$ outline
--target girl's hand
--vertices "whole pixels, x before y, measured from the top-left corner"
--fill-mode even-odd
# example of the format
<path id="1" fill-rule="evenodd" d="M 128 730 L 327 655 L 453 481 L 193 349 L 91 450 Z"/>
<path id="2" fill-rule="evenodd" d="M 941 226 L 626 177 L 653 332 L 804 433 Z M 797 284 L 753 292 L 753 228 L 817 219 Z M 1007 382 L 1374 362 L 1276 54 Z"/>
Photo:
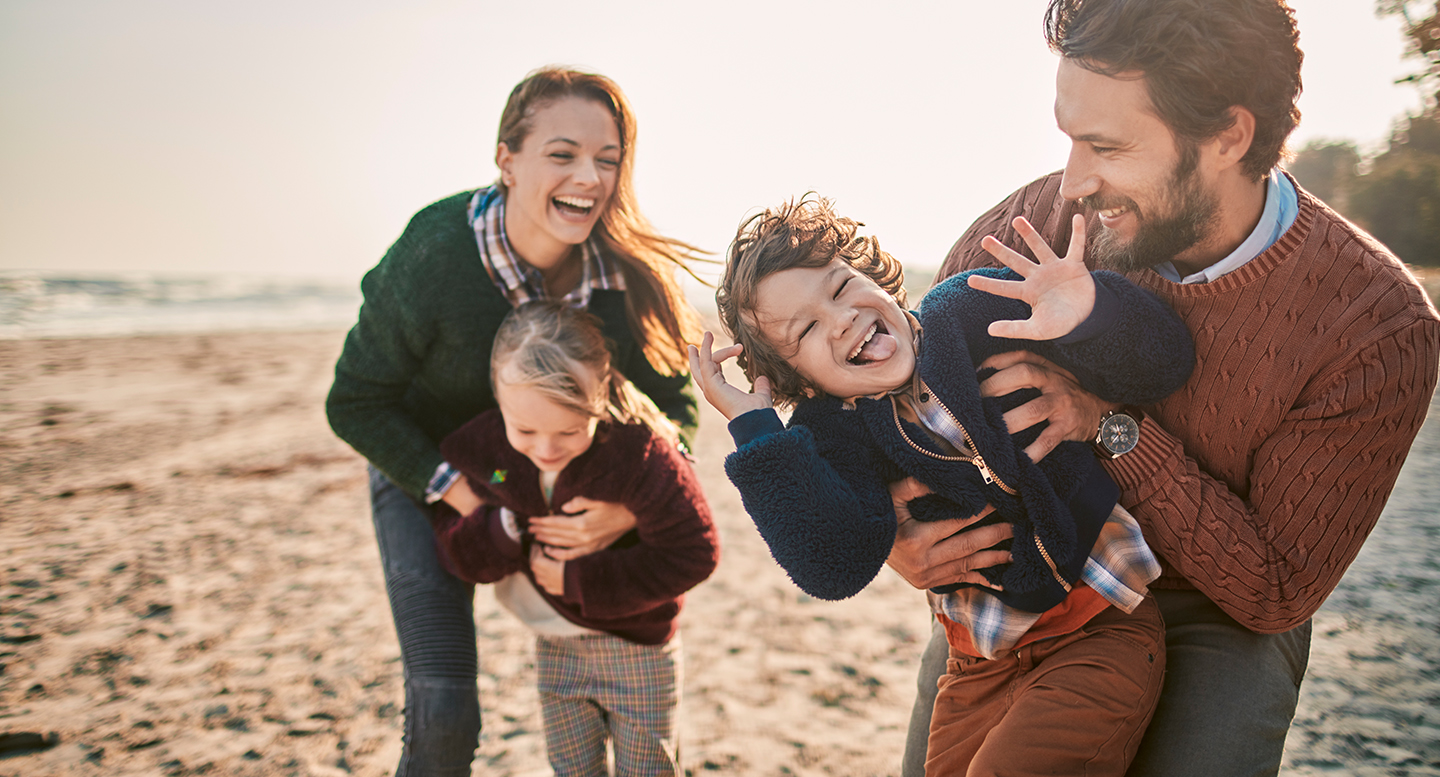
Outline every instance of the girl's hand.
<path id="1" fill-rule="evenodd" d="M 564 595 L 564 561 L 547 555 L 546 548 L 538 542 L 531 546 L 530 557 L 530 563 L 537 585 L 543 590 L 551 595 L 559 597 Z"/>
<path id="2" fill-rule="evenodd" d="M 977 275 L 969 276 L 968 283 L 972 288 L 1025 302 L 1031 306 L 1031 318 L 1024 320 L 996 321 L 989 324 L 988 333 L 995 337 L 1035 340 L 1050 340 L 1066 335 L 1087 318 L 1094 308 L 1096 292 L 1093 279 L 1084 264 L 1085 230 L 1084 218 L 1077 214 L 1074 218 L 1069 249 L 1065 258 L 1058 258 L 1031 224 L 1023 217 L 1013 220 L 1013 226 L 1038 259 L 1038 263 L 1030 261 L 989 235 L 982 240 L 981 246 L 1007 267 L 1022 276 L 1023 281 L 1008 281 Z"/>
<path id="3" fill-rule="evenodd" d="M 455 480 L 442 496 L 441 499 L 453 508 L 462 516 L 467 516 L 482 505 L 483 501 L 477 496 L 469 485 L 467 479 L 462 475 Z"/>
<path id="4" fill-rule="evenodd" d="M 547 546 L 550 557 L 561 560 L 575 559 L 607 548 L 636 525 L 636 518 L 628 508 L 619 503 L 603 502 L 582 497 L 575 497 L 559 507 L 566 514 L 531 518 L 528 525 L 531 532 L 539 542 Z"/>
<path id="5" fill-rule="evenodd" d="M 701 345 L 687 345 L 692 376 L 707 401 L 729 420 L 756 409 L 768 409 L 773 407 L 768 379 L 762 375 L 755 381 L 753 393 L 744 391 L 727 383 L 722 370 L 722 363 L 739 355 L 742 349 L 742 345 L 736 344 L 712 352 L 714 337 L 708 330 L 703 336 Z"/>

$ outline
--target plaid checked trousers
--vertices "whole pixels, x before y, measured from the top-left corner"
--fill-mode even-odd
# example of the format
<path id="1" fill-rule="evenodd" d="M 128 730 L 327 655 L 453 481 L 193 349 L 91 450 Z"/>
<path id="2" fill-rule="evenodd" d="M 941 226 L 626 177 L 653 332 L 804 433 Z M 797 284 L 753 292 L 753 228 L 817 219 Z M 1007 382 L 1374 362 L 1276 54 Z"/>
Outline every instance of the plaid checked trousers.
<path id="1" fill-rule="evenodd" d="M 539 692 L 544 723 L 548 758 L 557 777 L 593 777 L 606 775 L 606 741 L 612 739 L 617 775 L 679 775 L 678 712 L 683 674 L 681 642 L 679 635 L 664 645 L 640 645 L 606 634 L 556 638 L 537 636 L 536 648 Z"/>

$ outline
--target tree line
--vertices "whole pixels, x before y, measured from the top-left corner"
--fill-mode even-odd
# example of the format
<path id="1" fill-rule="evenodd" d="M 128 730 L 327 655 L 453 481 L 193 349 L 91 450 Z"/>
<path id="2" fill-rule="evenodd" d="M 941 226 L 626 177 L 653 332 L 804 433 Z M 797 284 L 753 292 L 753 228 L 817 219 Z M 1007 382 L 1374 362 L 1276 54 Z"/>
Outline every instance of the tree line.
<path id="1" fill-rule="evenodd" d="M 1434 7 L 1424 11 L 1425 2 L 1414 0 L 1380 0 L 1377 4 L 1378 14 L 1399 16 L 1405 21 L 1406 55 L 1422 62 L 1422 69 L 1400 80 L 1416 85 L 1425 97 L 1424 106 L 1418 114 L 1407 115 L 1397 122 L 1385 150 L 1366 159 L 1352 141 L 1313 141 L 1301 149 L 1287 167 L 1301 185 L 1386 244 L 1398 257 L 1410 264 L 1440 267 L 1440 0 L 1434 0 Z"/>

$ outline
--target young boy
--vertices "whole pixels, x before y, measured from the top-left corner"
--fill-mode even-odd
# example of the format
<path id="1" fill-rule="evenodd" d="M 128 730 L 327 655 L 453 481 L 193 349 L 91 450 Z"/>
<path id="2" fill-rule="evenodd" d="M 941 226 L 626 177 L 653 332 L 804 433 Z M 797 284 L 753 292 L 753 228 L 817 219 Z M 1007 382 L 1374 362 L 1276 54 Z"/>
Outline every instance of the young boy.
<path id="1" fill-rule="evenodd" d="M 950 279 L 927 293 L 916 316 L 905 311 L 901 266 L 822 199 L 807 199 L 748 218 L 732 244 L 717 297 L 721 320 L 737 344 L 712 353 L 712 334 L 690 350 L 692 371 L 707 400 L 728 417 L 738 447 L 725 466 L 777 561 L 803 590 L 822 599 L 841 599 L 857 593 L 878 573 L 893 545 L 898 521 L 887 486 L 914 476 L 934 493 L 909 502 L 909 516 L 923 521 L 993 512 L 978 524 L 1011 523 L 1015 540 L 994 550 L 1003 562 L 964 582 L 931 591 L 931 603 L 952 647 L 948 675 L 942 679 L 930 736 L 927 773 L 1124 773 L 1153 711 L 1163 673 L 1163 626 L 1145 587 L 1160 571 L 1133 518 L 1115 503 L 1119 492 L 1083 443 L 1064 442 L 1037 463 L 1023 451 L 1041 432 L 1034 427 L 1010 435 L 1002 414 L 1034 395 L 1023 390 L 1003 397 L 981 397 L 989 357 L 1023 349 L 1048 357 L 1100 398 L 1122 405 L 1154 403 L 1184 383 L 1193 365 L 1193 345 L 1184 326 L 1163 303 L 1112 272 L 1087 272 L 1083 264 L 1084 224 L 1077 219 L 1068 256 L 1058 259 L 1028 224 L 1016 223 L 1039 264 L 990 241 L 986 248 L 1012 270 L 980 270 Z M 735 356 L 754 386 L 753 394 L 726 384 L 719 366 Z M 1124 455 L 1126 427 L 1117 425 L 1104 455 Z M 1126 406 L 1111 418 L 1134 423 L 1140 409 Z M 795 406 L 787 428 L 772 406 Z"/>

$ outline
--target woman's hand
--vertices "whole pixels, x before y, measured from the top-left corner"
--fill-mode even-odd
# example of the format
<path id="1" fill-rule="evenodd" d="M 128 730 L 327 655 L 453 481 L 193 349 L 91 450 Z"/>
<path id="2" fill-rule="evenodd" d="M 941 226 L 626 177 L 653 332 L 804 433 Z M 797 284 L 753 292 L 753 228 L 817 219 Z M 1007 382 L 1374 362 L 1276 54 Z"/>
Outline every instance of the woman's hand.
<path id="1" fill-rule="evenodd" d="M 467 516 L 481 506 L 483 502 L 475 493 L 463 475 L 456 479 L 443 495 L 441 499 L 453 508 L 462 516 Z"/>
<path id="2" fill-rule="evenodd" d="M 622 504 L 594 500 L 583 497 L 575 497 L 560 507 L 567 514 L 531 518 L 528 525 L 531 532 L 539 542 L 547 546 L 550 558 L 562 560 L 575 559 L 607 548 L 637 524 L 634 514 Z"/>
<path id="3" fill-rule="evenodd" d="M 564 560 L 553 557 L 547 553 L 547 549 L 538 542 L 531 546 L 530 557 L 530 563 L 537 585 L 543 590 L 551 595 L 559 597 L 564 595 Z"/>
<path id="4" fill-rule="evenodd" d="M 708 331 L 703 334 L 701 345 L 687 345 L 692 376 L 707 401 L 729 420 L 756 409 L 768 409 L 773 407 L 768 378 L 761 376 L 755 380 L 753 392 L 746 392 L 727 383 L 722 370 L 723 361 L 739 356 L 743 348 L 739 343 L 712 352 L 714 336 Z"/>
<path id="5" fill-rule="evenodd" d="M 964 531 L 994 510 L 990 505 L 972 518 L 930 522 L 920 522 L 911 518 L 908 508 L 909 501 L 929 493 L 930 489 L 912 477 L 892 484 L 890 492 L 899 523 L 897 537 L 886 563 L 918 590 L 955 583 L 970 583 L 1001 591 L 976 570 L 1010 562 L 1012 558 L 1009 551 L 987 549 L 1014 535 L 1010 523 L 999 523 Z"/>
<path id="6" fill-rule="evenodd" d="M 1036 340 L 1050 340 L 1069 334 L 1092 313 L 1096 297 L 1094 280 L 1084 264 L 1085 226 L 1083 216 L 1074 216 L 1070 246 L 1066 257 L 1059 259 L 1026 218 L 1018 217 L 1011 223 L 1038 259 L 1038 264 L 1002 244 L 991 235 L 982 240 L 982 247 L 1007 267 L 1022 276 L 1022 281 L 1007 281 L 980 275 L 971 275 L 967 281 L 972 288 L 1025 302 L 1031 306 L 1031 318 L 1024 320 L 996 321 L 989 324 L 988 333 L 995 337 Z"/>
<path id="7" fill-rule="evenodd" d="M 1097 434 L 1101 417 L 1109 410 L 1118 409 L 1121 405 L 1107 402 L 1083 389 L 1071 373 L 1039 355 L 1026 351 L 1015 351 L 995 355 L 982 362 L 981 368 L 995 368 L 996 372 L 980 384 L 981 397 L 1000 397 L 1020 389 L 1033 388 L 1041 392 L 1040 396 L 1006 412 L 1003 416 L 1008 429 L 1015 431 L 1027 429 L 1041 421 L 1048 421 L 1048 425 L 1024 451 L 1034 461 L 1039 462 L 1061 442 L 1067 440 L 1092 442 Z"/>

